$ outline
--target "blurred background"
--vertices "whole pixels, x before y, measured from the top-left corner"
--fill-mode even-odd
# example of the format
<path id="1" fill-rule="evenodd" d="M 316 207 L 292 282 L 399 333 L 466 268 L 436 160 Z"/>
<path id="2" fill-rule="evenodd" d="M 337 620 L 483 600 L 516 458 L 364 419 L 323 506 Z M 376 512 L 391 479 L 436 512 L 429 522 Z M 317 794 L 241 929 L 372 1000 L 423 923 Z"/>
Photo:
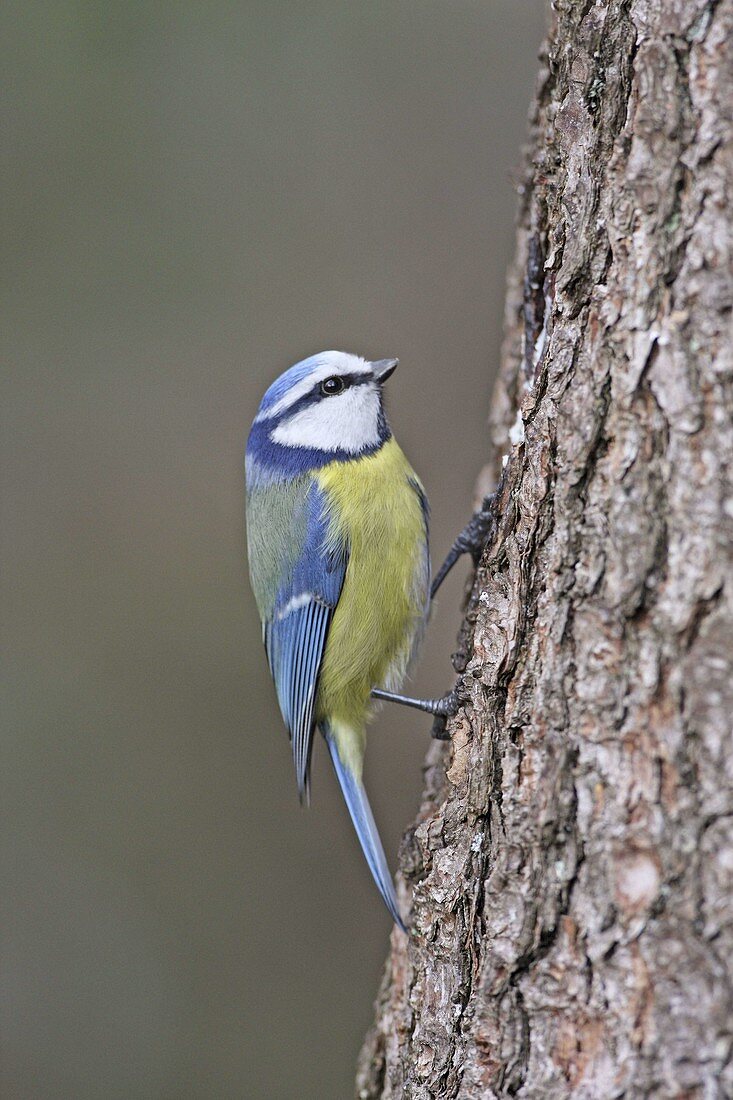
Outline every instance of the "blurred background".
<path id="1" fill-rule="evenodd" d="M 439 559 L 469 515 L 475 477 L 487 455 L 487 397 L 498 356 L 505 270 L 513 242 L 514 190 L 545 15 L 540 0 L 398 0 L 369 2 L 103 3 L 5 1 L 0 19 L 4 82 L 2 541 L 3 615 L 0 1094 L 4 1100 L 229 1100 L 340 1100 L 352 1094 L 355 1058 L 371 1015 L 391 928 L 318 743 L 310 812 L 299 808 L 286 735 L 281 728 L 246 574 L 241 468 L 245 436 L 263 390 L 282 369 L 314 351 L 333 347 L 402 361 L 389 385 L 390 419 L 432 498 L 434 559 Z M 371 733 L 366 780 L 390 861 L 417 807 L 430 718 L 387 708 Z M 413 689 L 427 695 L 448 689 L 465 565 L 444 589 Z"/>

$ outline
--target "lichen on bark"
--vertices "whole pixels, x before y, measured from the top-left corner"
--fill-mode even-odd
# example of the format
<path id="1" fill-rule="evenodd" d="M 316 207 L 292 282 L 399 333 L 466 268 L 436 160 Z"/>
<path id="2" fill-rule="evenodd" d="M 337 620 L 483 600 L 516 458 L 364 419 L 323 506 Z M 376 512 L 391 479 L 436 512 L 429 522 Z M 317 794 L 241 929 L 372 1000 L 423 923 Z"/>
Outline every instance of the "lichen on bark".
<path id="1" fill-rule="evenodd" d="M 373 1026 L 360 1057 L 356 1094 L 364 1100 L 502 1097 L 733 1097 L 733 489 L 733 392 L 731 248 L 733 121 L 733 0 L 557 1 L 537 87 L 527 169 L 521 192 L 516 257 L 508 282 L 505 341 L 490 419 L 494 477 L 507 453 L 497 506 L 498 527 L 477 571 L 462 630 L 459 666 L 463 707 L 450 725 L 451 743 L 430 748 L 420 813 L 399 854 L 403 902 L 412 914 L 410 936 L 395 931 Z"/>

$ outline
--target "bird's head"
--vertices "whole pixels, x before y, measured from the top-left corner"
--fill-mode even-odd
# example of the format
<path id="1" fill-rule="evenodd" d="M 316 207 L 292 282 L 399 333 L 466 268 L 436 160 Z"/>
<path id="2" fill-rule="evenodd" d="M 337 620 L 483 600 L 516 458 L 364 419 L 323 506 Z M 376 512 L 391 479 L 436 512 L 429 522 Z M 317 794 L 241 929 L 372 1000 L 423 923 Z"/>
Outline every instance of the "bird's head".
<path id="1" fill-rule="evenodd" d="M 270 386 L 263 398 L 253 427 L 260 438 L 265 437 L 270 446 L 350 456 L 367 453 L 379 447 L 390 435 L 383 408 L 382 385 L 398 365 L 396 358 L 371 362 L 346 352 L 326 351 L 310 357 L 287 370 Z"/>

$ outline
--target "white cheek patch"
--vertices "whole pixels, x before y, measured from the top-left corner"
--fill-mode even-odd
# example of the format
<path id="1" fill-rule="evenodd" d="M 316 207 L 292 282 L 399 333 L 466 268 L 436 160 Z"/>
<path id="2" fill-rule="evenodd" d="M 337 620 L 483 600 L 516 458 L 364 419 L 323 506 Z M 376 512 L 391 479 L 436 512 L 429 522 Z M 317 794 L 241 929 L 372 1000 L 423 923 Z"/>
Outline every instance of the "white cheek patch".
<path id="1" fill-rule="evenodd" d="M 351 387 L 338 396 L 325 398 L 309 406 L 280 423 L 271 433 L 272 440 L 285 446 L 327 450 L 343 450 L 349 453 L 355 453 L 379 443 L 379 424 L 380 400 L 377 386 L 370 384 L 363 384 Z"/>

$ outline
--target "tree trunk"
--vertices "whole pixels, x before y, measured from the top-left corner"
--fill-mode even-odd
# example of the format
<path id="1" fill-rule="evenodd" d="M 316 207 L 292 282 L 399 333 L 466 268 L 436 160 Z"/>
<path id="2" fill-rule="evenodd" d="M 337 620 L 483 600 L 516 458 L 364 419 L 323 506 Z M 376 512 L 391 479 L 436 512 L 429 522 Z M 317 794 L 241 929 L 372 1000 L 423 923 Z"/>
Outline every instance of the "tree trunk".
<path id="1" fill-rule="evenodd" d="M 731 357 L 731 241 L 733 117 L 733 0 L 557 0 L 533 117 L 533 150 L 522 193 L 516 260 L 509 281 L 505 347 L 490 420 L 497 454 L 508 453 L 497 503 L 498 527 L 476 574 L 457 657 L 464 704 L 449 728 L 453 741 L 430 748 L 422 807 L 401 848 L 402 901 L 413 925 L 407 938 L 395 930 L 375 1021 L 359 1061 L 357 1096 L 366 1098 L 733 1097 L 733 575 L 733 371 Z"/>

